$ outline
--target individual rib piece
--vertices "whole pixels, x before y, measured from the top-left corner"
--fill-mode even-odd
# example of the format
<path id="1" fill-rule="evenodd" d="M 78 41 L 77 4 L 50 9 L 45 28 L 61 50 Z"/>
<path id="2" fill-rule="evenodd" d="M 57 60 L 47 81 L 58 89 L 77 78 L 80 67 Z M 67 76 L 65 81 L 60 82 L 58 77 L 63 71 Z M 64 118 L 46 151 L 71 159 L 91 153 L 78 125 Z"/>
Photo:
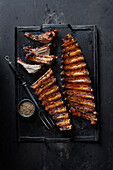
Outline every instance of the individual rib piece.
<path id="1" fill-rule="evenodd" d="M 39 63 L 50 65 L 52 62 L 52 60 L 58 58 L 56 56 L 52 55 L 50 55 L 50 49 L 51 43 L 47 44 L 49 45 L 45 45 L 42 47 L 38 47 L 33 49 L 31 46 L 27 47 L 25 47 L 23 48 L 26 53 L 26 57 L 25 55 L 26 60 L 29 60 L 34 62 Z"/>
<path id="2" fill-rule="evenodd" d="M 39 63 L 50 65 L 51 65 L 51 64 L 54 58 L 55 60 L 57 57 L 58 56 L 50 55 L 35 55 L 32 53 L 27 53 L 25 58 L 27 59 L 25 60 L 29 60 L 34 62 Z"/>
<path id="3" fill-rule="evenodd" d="M 53 60 L 57 58 L 57 56 L 51 55 L 50 54 L 50 49 L 51 45 L 53 47 L 56 45 L 54 44 L 49 43 L 51 40 L 52 42 L 52 40 L 58 32 L 57 30 L 51 30 L 47 32 L 40 35 L 33 35 L 29 33 L 25 33 L 24 35 L 34 40 L 36 40 L 44 43 L 45 45 L 41 47 L 33 48 L 32 46 L 24 47 L 23 48 L 26 53 L 26 57 L 25 55 L 26 60 L 28 60 L 38 63 L 44 64 L 51 65 Z"/>
<path id="4" fill-rule="evenodd" d="M 64 101 L 62 99 L 61 92 L 60 94 L 59 88 L 56 83 L 56 79 L 53 74 L 53 72 L 50 68 L 47 72 L 34 83 L 32 84 L 31 88 L 35 89 L 36 90 L 35 93 L 40 101 L 42 102 L 42 104 L 45 108 L 45 110 L 49 112 L 52 117 L 56 122 L 56 124 L 59 128 L 61 132 L 62 131 L 71 130 L 72 126 L 70 122 L 69 115 L 67 111 L 67 109 L 65 105 L 64 106 Z"/>
<path id="5" fill-rule="evenodd" d="M 36 89 L 41 83 L 42 85 L 42 82 L 46 80 L 52 75 L 53 75 L 53 72 L 50 68 L 47 72 L 34 83 L 32 84 L 31 88 Z"/>
<path id="6" fill-rule="evenodd" d="M 42 43 L 47 44 L 50 42 L 51 42 L 58 32 L 58 30 L 50 30 L 46 32 L 39 35 L 33 35 L 30 33 L 26 32 L 24 35 L 29 38 L 33 40 L 38 41 Z"/>
<path id="7" fill-rule="evenodd" d="M 83 57 L 82 52 L 78 44 L 71 35 L 72 34 L 68 34 L 64 37 L 63 42 L 62 48 L 63 47 L 62 53 L 63 51 L 62 60 L 62 65 L 61 67 L 63 71 L 62 70 L 61 75 L 63 78 L 63 83 L 67 100 L 69 104 L 68 105 L 70 109 L 72 114 L 77 116 L 79 117 L 83 117 L 86 119 L 90 120 L 91 124 L 96 124 L 97 120 L 97 116 L 96 115 L 94 97 L 92 92 L 93 90 L 91 87 L 91 81 L 89 77 L 89 73 L 86 67 L 86 64 L 84 60 L 84 55 Z"/>
<path id="8" fill-rule="evenodd" d="M 39 55 L 50 55 L 50 49 L 51 43 L 48 44 L 41 47 L 33 48 L 32 46 L 28 46 L 24 47 L 23 48 L 26 53 L 30 53 L 36 56 Z"/>
<path id="9" fill-rule="evenodd" d="M 26 69 L 28 73 L 32 73 L 33 74 L 37 72 L 41 69 L 42 66 L 40 65 L 36 65 L 28 64 L 23 61 L 18 57 L 17 59 L 17 63 L 21 65 Z"/>

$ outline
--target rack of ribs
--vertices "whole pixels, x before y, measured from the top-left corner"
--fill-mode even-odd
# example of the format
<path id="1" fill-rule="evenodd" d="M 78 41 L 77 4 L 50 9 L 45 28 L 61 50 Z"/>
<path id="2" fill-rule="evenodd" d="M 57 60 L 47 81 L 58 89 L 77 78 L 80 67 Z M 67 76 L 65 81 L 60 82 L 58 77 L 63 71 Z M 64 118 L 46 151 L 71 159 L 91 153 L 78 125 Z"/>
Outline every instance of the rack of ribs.
<path id="1" fill-rule="evenodd" d="M 47 44 L 53 40 L 53 39 L 56 35 L 57 33 L 58 35 L 58 30 L 52 30 L 52 29 L 48 31 L 39 35 L 32 35 L 31 33 L 25 32 L 25 34 L 24 35 L 29 38 L 33 40 L 38 41 L 44 44 Z"/>
<path id="2" fill-rule="evenodd" d="M 56 79 L 54 76 L 52 69 L 50 68 L 46 73 L 35 82 L 32 84 L 31 88 L 35 89 L 35 94 L 37 95 L 39 102 L 40 100 L 42 104 L 45 108 L 45 110 L 49 112 L 49 113 L 56 122 L 56 125 L 59 127 L 60 131 L 72 130 L 72 126 L 70 122 L 69 114 L 65 105 L 64 106 L 64 101 L 62 100 L 62 96 L 59 90 L 59 86 L 57 86 Z"/>
<path id="3" fill-rule="evenodd" d="M 91 124 L 96 124 L 97 120 L 97 112 L 96 112 L 94 99 L 93 90 L 91 86 L 91 81 L 89 77 L 89 72 L 86 67 L 86 64 L 84 60 L 84 57 L 80 48 L 78 44 L 75 40 L 71 35 L 72 34 L 68 34 L 64 37 L 62 46 L 63 48 L 62 53 L 63 51 L 62 60 L 62 67 L 61 65 L 62 70 L 61 74 L 63 78 L 63 82 L 66 99 L 68 101 L 68 105 L 72 114 L 77 116 L 79 117 L 83 117 L 89 120 L 90 120 Z"/>

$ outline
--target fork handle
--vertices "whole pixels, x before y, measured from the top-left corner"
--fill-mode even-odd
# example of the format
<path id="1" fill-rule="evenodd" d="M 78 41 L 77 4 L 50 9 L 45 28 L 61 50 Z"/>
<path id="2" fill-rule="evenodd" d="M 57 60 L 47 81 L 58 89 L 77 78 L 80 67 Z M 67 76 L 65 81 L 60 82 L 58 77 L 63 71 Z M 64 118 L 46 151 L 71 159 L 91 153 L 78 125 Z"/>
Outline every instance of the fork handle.
<path id="1" fill-rule="evenodd" d="M 35 99 L 27 86 L 27 84 L 24 85 L 24 86 L 29 95 L 34 103 L 38 110 L 38 111 L 42 111 L 41 110 L 36 100 Z M 26 83 L 26 82 L 25 81 L 25 83 Z"/>
<path id="2" fill-rule="evenodd" d="M 38 104 L 30 91 L 27 85 L 27 82 L 22 78 L 24 77 L 20 76 L 17 70 L 10 60 L 9 57 L 10 56 L 5 56 L 5 59 L 8 63 L 11 69 L 16 76 L 19 80 L 21 83 L 23 87 L 24 85 L 24 87 L 31 98 L 36 106 L 38 110 L 38 111 L 42 111 L 41 110 Z"/>

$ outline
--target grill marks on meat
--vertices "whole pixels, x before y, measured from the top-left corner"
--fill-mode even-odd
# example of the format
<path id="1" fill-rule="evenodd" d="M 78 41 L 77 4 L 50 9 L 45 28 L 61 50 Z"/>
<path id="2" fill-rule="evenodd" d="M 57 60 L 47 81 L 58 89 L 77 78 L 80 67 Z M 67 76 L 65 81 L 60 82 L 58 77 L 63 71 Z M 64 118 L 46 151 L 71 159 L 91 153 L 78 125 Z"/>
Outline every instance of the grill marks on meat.
<path id="1" fill-rule="evenodd" d="M 31 88 L 36 89 L 41 83 L 42 85 L 42 82 L 47 80 L 53 73 L 53 72 L 50 68 L 47 72 L 34 83 L 32 84 Z"/>
<path id="2" fill-rule="evenodd" d="M 28 46 L 24 47 L 23 48 L 26 53 L 30 53 L 37 56 L 38 55 L 49 55 L 50 53 L 50 51 L 51 43 L 48 44 L 41 47 L 34 48 L 31 46 L 26 47 Z"/>
<path id="3" fill-rule="evenodd" d="M 73 57 L 64 59 L 63 63 L 65 64 L 69 64 L 82 61 L 84 60 L 83 56 L 80 57 L 80 56 L 76 57 Z"/>
<path id="4" fill-rule="evenodd" d="M 53 74 L 53 72 L 50 68 L 47 72 L 34 83 L 33 83 L 31 87 L 36 90 L 35 93 L 40 101 L 42 102 L 42 104 L 45 108 L 45 110 L 49 112 L 52 117 L 56 122 L 56 125 L 59 127 L 60 131 L 70 130 L 72 127 L 71 122 L 70 124 L 69 114 L 68 114 L 66 106 L 64 105 L 64 101 L 62 99 L 61 92 L 60 94 L 59 88 L 56 83 L 56 79 Z"/>
<path id="5" fill-rule="evenodd" d="M 68 35 L 64 37 L 62 46 L 63 48 L 62 53 L 64 54 L 61 56 L 62 60 L 62 64 L 61 69 L 63 70 L 61 73 L 62 78 L 61 80 L 63 83 L 62 87 L 64 88 L 65 87 L 64 93 L 68 102 L 68 105 L 72 114 L 78 116 L 78 117 L 82 117 L 88 120 L 90 120 L 91 124 L 96 124 L 97 120 L 97 116 L 96 115 L 94 98 L 93 94 L 93 90 L 91 87 L 91 81 L 89 77 L 89 73 L 87 69 L 86 68 L 87 66 L 84 60 L 84 55 L 83 57 L 82 52 L 78 44 L 75 39 L 70 35 L 72 34 L 68 34 Z M 52 117 L 56 122 L 56 125 L 60 127 L 58 128 L 62 131 L 69 130 L 72 128 L 66 106 L 65 105 L 58 87 L 56 83 L 56 79 L 53 74 L 53 72 L 50 68 L 47 72 L 34 83 L 30 86 L 34 89 L 39 101 L 41 101 L 42 105 L 46 108 L 44 109 L 49 112 Z M 57 58 L 57 56 L 51 55 L 50 54 L 50 48 L 52 44 L 50 43 L 58 32 L 57 30 L 50 30 L 45 33 L 43 33 L 40 35 L 33 35 L 29 33 L 25 33 L 24 35 L 29 38 L 33 40 L 38 41 L 44 44 L 46 44 L 42 47 L 33 48 L 32 46 L 25 47 L 23 48 L 26 53 L 25 59 L 37 63 L 50 65 L 51 64 L 53 60 Z"/>
<path id="6" fill-rule="evenodd" d="M 39 88 L 38 91 L 36 88 L 37 94 L 38 95 L 44 90 L 49 87 L 55 83 L 56 83 L 56 78 L 52 78 L 54 79 L 51 79 L 50 83 L 49 83 L 44 86 Z"/>
<path id="7" fill-rule="evenodd" d="M 62 97 L 60 92 L 58 91 L 57 91 L 53 93 L 48 95 L 48 99 L 46 101 L 46 95 L 44 96 L 45 98 L 44 99 L 44 103 L 47 104 L 48 104 L 48 100 L 49 102 L 54 101 L 61 98 Z"/>
<path id="8" fill-rule="evenodd" d="M 52 44 L 50 43 L 58 32 L 58 30 L 50 30 L 45 33 L 43 33 L 39 35 L 33 35 L 29 33 L 25 33 L 24 35 L 29 38 L 33 40 L 38 41 L 42 43 L 47 44 L 42 47 L 33 48 L 32 46 L 26 47 L 23 48 L 26 53 L 27 53 L 25 57 L 27 61 L 28 60 L 33 61 L 33 62 L 40 63 L 44 64 L 51 65 L 53 60 L 57 58 L 57 56 L 51 55 L 50 54 L 50 47 Z"/>
<path id="9" fill-rule="evenodd" d="M 45 45 L 42 47 L 38 47 L 33 49 L 31 46 L 27 47 L 25 47 L 23 48 L 26 53 L 26 57 L 25 55 L 26 60 L 29 60 L 34 62 L 39 63 L 50 65 L 52 62 L 52 60 L 58 58 L 56 56 L 52 55 L 50 55 L 50 49 L 51 43 L 47 44 L 49 45 Z"/>
<path id="10" fill-rule="evenodd" d="M 59 87 L 55 85 L 54 85 L 50 87 L 52 88 L 50 89 L 48 88 L 43 91 L 40 95 L 38 99 L 40 100 L 44 100 L 46 97 L 47 96 L 58 91 L 59 89 Z"/>
<path id="11" fill-rule="evenodd" d="M 63 78 L 63 84 L 65 88 L 66 99 L 67 99 L 69 107 L 73 115 L 75 115 L 79 117 L 83 117 L 86 119 L 90 120 L 91 124 L 96 124 L 97 120 L 97 116 L 96 115 L 94 97 L 92 92 L 93 90 L 91 87 L 91 81 L 89 77 L 89 73 L 87 69 L 86 68 L 86 64 L 83 57 L 81 49 L 80 49 L 78 44 L 71 35 L 72 34 L 68 34 L 64 37 L 63 42 L 62 48 L 63 47 L 62 53 L 63 51 L 62 60 L 62 67 L 60 67 L 64 70 L 61 73 L 61 74 Z"/>
<path id="12" fill-rule="evenodd" d="M 67 88 L 66 93 L 69 97 L 70 96 L 83 97 L 83 98 L 94 99 L 94 97 L 92 93 L 90 92 L 77 90 L 74 90 L 70 89 L 72 90 L 68 89 Z"/>
<path id="13" fill-rule="evenodd" d="M 38 41 L 44 44 L 49 44 L 47 43 L 51 42 L 58 32 L 58 30 L 50 30 L 46 32 L 39 35 L 33 35 L 30 33 L 26 32 L 24 35 L 29 38 L 33 40 Z"/>
<path id="14" fill-rule="evenodd" d="M 51 65 L 51 64 L 54 58 L 55 60 L 57 57 L 53 55 L 37 55 L 39 56 L 32 55 L 29 53 L 27 54 L 26 55 L 26 60 L 29 60 L 37 63 L 48 64 L 46 65 Z"/>
<path id="15" fill-rule="evenodd" d="M 77 62 L 76 64 L 74 63 L 69 65 L 65 65 L 64 68 L 65 72 L 67 70 L 71 70 L 80 69 L 86 67 L 86 63 L 84 62 Z"/>

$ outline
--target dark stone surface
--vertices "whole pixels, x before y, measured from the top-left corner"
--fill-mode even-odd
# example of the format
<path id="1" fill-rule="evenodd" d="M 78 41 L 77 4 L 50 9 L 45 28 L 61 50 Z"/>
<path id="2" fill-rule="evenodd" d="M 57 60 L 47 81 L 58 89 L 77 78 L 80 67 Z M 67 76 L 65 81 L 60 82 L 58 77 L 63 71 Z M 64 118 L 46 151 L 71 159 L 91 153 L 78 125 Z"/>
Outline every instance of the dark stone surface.
<path id="1" fill-rule="evenodd" d="M 41 169 L 48 170 L 61 170 L 65 169 L 74 170 L 113 170 L 113 124 L 112 126 L 113 118 L 113 104 L 112 106 L 113 99 L 112 95 L 113 87 L 113 80 L 112 76 L 113 72 L 113 65 L 112 67 L 113 59 L 112 55 L 113 51 L 113 31 L 112 33 L 113 24 L 112 20 L 113 16 L 113 9 L 112 11 L 113 4 L 112 0 L 105 1 L 105 0 L 88 0 L 84 1 L 80 0 L 73 1 L 75 0 L 56 0 L 52 1 L 48 0 L 42 0 L 38 1 L 34 0 L 19 0 L 21 1 L 13 0 L 1 0 L 0 3 L 0 90 L 1 88 L 0 97 L 0 143 L 0 147 L 1 159 L 0 161 L 1 169 L 6 170 L 14 169 L 19 170 L 25 170 L 23 169 L 32 170 Z M 11 56 L 11 59 L 14 63 L 14 27 L 21 25 L 21 26 L 28 25 L 39 25 L 45 23 L 69 23 L 75 25 L 92 25 L 96 24 L 98 28 L 99 34 L 99 45 L 100 83 L 100 122 L 101 126 L 100 143 L 47 143 L 49 144 L 41 143 L 17 143 L 15 105 L 15 86 L 13 73 L 9 69 L 6 62 L 5 63 L 4 56 L 7 54 Z M 52 18 L 54 15 L 54 19 Z"/>

